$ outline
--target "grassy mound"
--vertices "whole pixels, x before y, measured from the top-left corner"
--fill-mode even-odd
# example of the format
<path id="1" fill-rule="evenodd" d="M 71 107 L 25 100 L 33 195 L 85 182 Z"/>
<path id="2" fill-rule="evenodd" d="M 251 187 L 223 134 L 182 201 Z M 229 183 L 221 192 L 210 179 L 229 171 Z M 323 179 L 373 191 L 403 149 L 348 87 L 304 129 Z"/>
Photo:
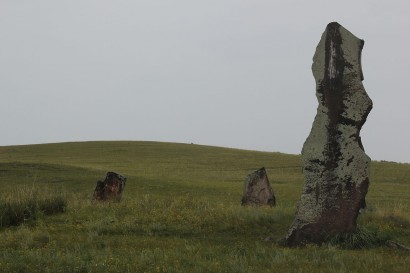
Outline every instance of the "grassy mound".
<path id="1" fill-rule="evenodd" d="M 65 212 L 37 218 L 16 227 L 2 228 L 0 232 L 0 272 L 277 272 L 407 272 L 410 262 L 409 254 L 383 247 L 383 241 L 389 237 L 405 245 L 410 245 L 410 165 L 387 162 L 373 162 L 371 168 L 371 182 L 367 200 L 368 208 L 358 218 L 359 233 L 342 234 L 320 247 L 310 246 L 292 249 L 281 247 L 278 242 L 284 237 L 291 224 L 303 183 L 299 156 L 185 144 L 146 142 L 86 142 L 20 146 L 0 147 L 0 204 L 25 203 L 21 208 L 30 207 L 25 200 L 31 200 L 12 193 L 21 188 L 48 189 L 49 193 L 64 192 Z M 265 167 L 277 199 L 277 207 L 241 207 L 244 176 L 263 166 Z M 96 181 L 104 178 L 107 171 L 119 172 L 128 178 L 121 203 L 96 203 L 91 200 Z M 46 208 L 40 204 L 41 194 L 34 198 L 40 216 L 46 214 Z M 51 204 L 63 204 L 56 201 Z"/>

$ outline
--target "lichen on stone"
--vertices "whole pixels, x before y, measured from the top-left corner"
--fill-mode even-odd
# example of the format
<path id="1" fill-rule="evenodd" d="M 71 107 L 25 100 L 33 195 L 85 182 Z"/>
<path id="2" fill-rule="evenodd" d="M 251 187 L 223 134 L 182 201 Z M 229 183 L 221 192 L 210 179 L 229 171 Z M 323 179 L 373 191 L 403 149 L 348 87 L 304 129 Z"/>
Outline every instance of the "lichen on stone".
<path id="1" fill-rule="evenodd" d="M 287 245 L 298 245 L 308 242 L 319 243 L 323 241 L 325 237 L 338 233 L 356 230 L 356 221 L 359 211 L 365 204 L 364 199 L 368 189 L 370 158 L 365 154 L 360 137 L 360 131 L 372 107 L 372 102 L 368 96 L 362 84 L 363 76 L 361 65 L 361 51 L 363 47 L 364 41 L 356 37 L 338 23 L 334 22 L 328 25 L 320 40 L 313 58 L 312 72 L 316 82 L 316 96 L 319 103 L 311 131 L 303 146 L 302 153 L 302 159 L 304 179 L 304 186 L 293 223 L 286 238 Z"/>

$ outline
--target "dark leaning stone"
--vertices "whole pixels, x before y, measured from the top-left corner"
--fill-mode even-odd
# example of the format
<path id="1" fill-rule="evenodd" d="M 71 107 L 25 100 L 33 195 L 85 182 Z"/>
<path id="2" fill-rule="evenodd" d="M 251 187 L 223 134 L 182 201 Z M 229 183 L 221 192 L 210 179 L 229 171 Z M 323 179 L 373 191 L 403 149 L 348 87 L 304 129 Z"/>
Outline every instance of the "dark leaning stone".
<path id="1" fill-rule="evenodd" d="M 265 168 L 262 168 L 248 175 L 245 179 L 243 196 L 241 204 L 244 205 L 266 205 L 275 206 L 276 200 L 268 179 Z"/>
<path id="2" fill-rule="evenodd" d="M 372 101 L 368 96 L 362 84 L 363 77 L 361 65 L 361 52 L 365 41 L 356 37 L 338 23 L 334 22 L 328 25 L 317 47 L 313 60 L 312 70 L 316 83 L 316 95 L 319 103 L 311 131 L 303 146 L 302 153 L 304 180 L 304 185 L 294 221 L 285 240 L 288 246 L 297 246 L 307 242 L 314 243 L 321 243 L 328 236 L 343 232 L 350 232 L 356 230 L 356 222 L 360 209 L 365 206 L 365 196 L 368 190 L 370 158 L 365 154 L 360 137 L 360 131 L 372 107 Z"/>
<path id="3" fill-rule="evenodd" d="M 104 181 L 98 181 L 94 193 L 94 199 L 100 201 L 119 201 L 121 200 L 127 178 L 121 175 L 114 172 L 108 172 Z"/>

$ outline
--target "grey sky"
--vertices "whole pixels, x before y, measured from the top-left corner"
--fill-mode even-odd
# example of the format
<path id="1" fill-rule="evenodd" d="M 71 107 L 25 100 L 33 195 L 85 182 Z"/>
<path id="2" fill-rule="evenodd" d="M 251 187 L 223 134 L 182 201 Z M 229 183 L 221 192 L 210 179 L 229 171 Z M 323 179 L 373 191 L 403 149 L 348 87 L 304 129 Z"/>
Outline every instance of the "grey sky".
<path id="1" fill-rule="evenodd" d="M 337 21 L 358 37 L 365 40 L 362 58 L 365 88 L 375 104 L 362 131 L 362 140 L 367 153 L 374 159 L 410 162 L 410 94 L 408 86 L 410 75 L 410 55 L 408 49 L 410 41 L 410 0 L 363 1 L 357 0 L 332 1 L 272 0 L 63 0 L 0 0 L 0 116 L 1 122 L 0 145 L 92 140 L 145 140 L 183 142 L 298 154 L 311 128 L 316 111 L 315 84 L 310 68 L 314 51 L 328 22 Z"/>

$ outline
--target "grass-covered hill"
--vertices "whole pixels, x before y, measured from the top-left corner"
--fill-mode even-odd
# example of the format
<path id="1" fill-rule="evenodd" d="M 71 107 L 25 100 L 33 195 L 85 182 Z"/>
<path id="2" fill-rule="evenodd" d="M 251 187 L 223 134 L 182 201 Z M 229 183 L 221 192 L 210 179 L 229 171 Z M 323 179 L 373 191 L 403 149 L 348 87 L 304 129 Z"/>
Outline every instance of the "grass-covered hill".
<path id="1" fill-rule="evenodd" d="M 84 142 L 0 147 L 0 218 L 0 272 L 350 272 L 408 272 L 410 265 L 410 253 L 376 244 L 363 245 L 354 241 L 364 238 L 349 238 L 354 242 L 343 246 L 331 242 L 320 247 L 315 246 L 293 249 L 282 247 L 279 242 L 286 234 L 292 220 L 303 183 L 300 156 L 275 153 L 250 151 L 186 144 L 147 142 Z M 359 216 L 359 228 L 372 238 L 389 239 L 410 246 L 410 165 L 385 162 L 371 162 L 371 183 L 367 199 L 368 209 Z M 277 199 L 277 207 L 244 207 L 240 205 L 244 177 L 264 165 Z M 121 203 L 99 204 L 91 200 L 96 181 L 104 179 L 107 170 L 124 174 L 128 178 Z M 19 225 L 6 225 L 5 210 L 17 214 L 17 208 L 24 210 L 26 200 L 35 200 L 58 196 L 65 208 L 63 213 L 49 213 L 41 209 L 25 215 Z"/>

